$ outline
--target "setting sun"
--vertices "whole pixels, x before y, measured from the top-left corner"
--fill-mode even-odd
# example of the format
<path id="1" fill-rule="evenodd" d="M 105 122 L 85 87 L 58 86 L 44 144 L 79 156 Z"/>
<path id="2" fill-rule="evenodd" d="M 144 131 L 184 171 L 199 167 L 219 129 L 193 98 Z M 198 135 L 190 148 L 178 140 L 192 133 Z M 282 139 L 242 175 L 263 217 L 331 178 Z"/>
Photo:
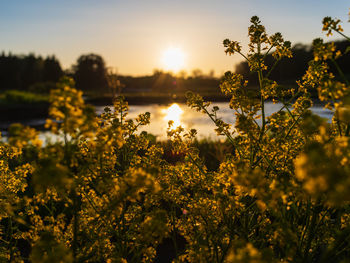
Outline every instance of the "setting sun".
<path id="1" fill-rule="evenodd" d="M 171 47 L 164 51 L 162 58 L 162 62 L 164 67 L 166 70 L 170 70 L 176 72 L 183 68 L 185 63 L 185 55 L 183 51 L 179 48 L 177 48 Z"/>

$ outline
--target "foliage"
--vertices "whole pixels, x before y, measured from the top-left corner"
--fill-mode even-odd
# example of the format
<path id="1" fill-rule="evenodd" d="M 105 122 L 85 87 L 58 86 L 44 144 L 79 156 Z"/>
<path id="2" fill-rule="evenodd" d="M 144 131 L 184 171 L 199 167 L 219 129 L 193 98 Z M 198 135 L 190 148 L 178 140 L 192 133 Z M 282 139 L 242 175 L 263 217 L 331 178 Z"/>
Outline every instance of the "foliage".
<path id="1" fill-rule="evenodd" d="M 216 132 L 227 137 L 227 141 L 219 146 L 218 164 L 206 161 L 196 139 L 196 130 L 185 131 L 169 122 L 168 136 L 170 140 L 166 143 L 158 143 L 146 132 L 138 133 L 138 128 L 150 122 L 150 113 L 140 114 L 135 120 L 127 119 L 128 105 L 121 96 L 114 101 L 114 109 L 106 108 L 100 116 L 96 116 L 93 109 L 84 103 L 82 92 L 76 90 L 72 79 L 64 78 L 51 93 L 50 118 L 46 125 L 61 139 L 54 142 L 47 141 L 42 145 L 35 130 L 19 125 L 11 126 L 9 141 L 0 145 L 0 259 L 15 262 L 147 262 L 162 261 L 161 253 L 167 243 L 173 262 L 343 262 L 350 257 L 349 233 L 350 165 L 350 115 L 349 84 L 336 61 L 340 55 L 332 44 L 314 40 L 314 59 L 310 61 L 306 72 L 293 89 L 286 89 L 269 78 L 272 68 L 265 63 L 266 56 L 271 52 L 276 64 L 284 57 L 292 57 L 291 46 L 279 32 L 269 37 L 258 17 L 253 17 L 249 29 L 250 44 L 248 54 L 243 54 L 239 42 L 224 40 L 227 55 L 240 54 L 247 60 L 250 70 L 259 77 L 259 97 L 247 90 L 247 81 L 241 76 L 228 71 L 220 86 L 222 92 L 231 98 L 230 106 L 236 117 L 234 128 L 217 117 L 218 107 L 212 107 L 200 95 L 188 93 L 188 106 L 207 115 L 217 125 Z M 320 99 L 335 113 L 331 123 L 311 113 L 311 90 L 316 90 Z M 281 109 L 270 116 L 265 115 L 265 101 L 269 99 L 282 103 Z M 336 20 L 326 19 L 324 30 L 343 34 Z M 333 62 L 343 80 L 336 79 L 329 69 L 329 63 Z"/>
<path id="2" fill-rule="evenodd" d="M 2 95 L 2 99 L 3 103 L 14 104 L 12 103 L 19 104 L 26 104 L 43 103 L 47 103 L 49 99 L 48 100 L 48 95 L 44 95 L 25 91 L 15 90 L 7 90 L 9 91 L 5 91 Z"/>
<path id="3" fill-rule="evenodd" d="M 56 83 L 54 82 L 38 82 L 30 86 L 28 90 L 31 92 L 38 94 L 49 94 L 51 90 L 56 88 Z"/>
<path id="4" fill-rule="evenodd" d="M 53 56 L 49 56 L 44 59 L 42 57 L 31 54 L 24 56 L 12 55 L 10 52 L 7 56 L 4 52 L 0 55 L 0 68 L 1 90 L 27 90 L 32 85 L 39 82 L 51 82 L 56 83 L 63 74 L 60 64 L 57 59 Z"/>
<path id="5" fill-rule="evenodd" d="M 86 54 L 88 55 L 83 55 L 78 58 L 77 63 L 74 67 L 74 77 L 76 81 L 77 87 L 79 90 L 89 91 L 93 90 L 101 92 L 106 92 L 108 86 L 107 71 L 104 60 L 101 56 L 94 54 Z"/>
<path id="6" fill-rule="evenodd" d="M 313 59 L 313 45 L 295 44 L 291 49 L 293 54 L 293 58 L 284 58 L 279 61 L 278 66 L 273 69 L 270 74 L 270 78 L 284 85 L 295 85 L 295 79 L 301 78 L 307 69 L 309 61 Z M 344 51 L 349 50 L 350 46 L 349 41 L 345 40 L 339 40 L 334 42 L 331 42 L 337 50 L 341 51 L 342 55 L 337 59 L 337 63 L 339 67 L 343 69 L 345 75 L 350 76 L 350 58 L 350 54 Z M 248 62 L 245 60 L 236 65 L 235 72 L 243 75 L 245 79 L 249 80 L 249 86 L 252 88 L 258 86 L 258 79 L 256 75 L 250 72 Z M 271 53 L 266 55 L 265 60 L 266 65 L 270 68 L 274 65 L 275 60 Z M 337 76 L 339 75 L 335 66 L 331 64 L 329 70 Z M 312 94 L 313 98 L 317 98 L 317 94 Z"/>

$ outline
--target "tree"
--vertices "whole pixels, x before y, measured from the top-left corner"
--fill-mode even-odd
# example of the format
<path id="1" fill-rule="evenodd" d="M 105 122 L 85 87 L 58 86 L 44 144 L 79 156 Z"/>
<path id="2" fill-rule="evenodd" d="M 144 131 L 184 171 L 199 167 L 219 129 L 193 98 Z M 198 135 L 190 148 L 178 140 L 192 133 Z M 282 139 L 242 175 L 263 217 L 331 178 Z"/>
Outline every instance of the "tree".
<path id="1" fill-rule="evenodd" d="M 40 56 L 36 56 L 35 54 L 21 55 L 14 55 L 10 53 L 6 54 L 3 51 L 0 55 L 0 90 L 7 90 L 13 89 L 24 90 L 30 90 L 34 85 L 43 87 L 47 84 L 52 87 L 54 82 L 55 84 L 63 74 L 59 61 L 53 56 L 49 56 L 44 59 Z M 44 91 L 41 87 L 40 91 Z"/>
<path id="2" fill-rule="evenodd" d="M 76 87 L 81 90 L 88 91 L 107 91 L 108 83 L 107 75 L 107 71 L 104 60 L 101 56 L 94 54 L 86 54 L 88 55 L 83 55 L 78 58 L 77 63 L 74 67 L 74 75 L 76 83 Z"/>
<path id="3" fill-rule="evenodd" d="M 192 72 L 192 77 L 195 78 L 199 78 L 203 77 L 203 73 L 202 70 L 198 69 L 193 69 Z"/>
<path id="4" fill-rule="evenodd" d="M 49 56 L 44 60 L 43 77 L 43 81 L 46 82 L 58 82 L 61 77 L 62 77 L 63 73 L 59 62 L 56 58 L 55 56 Z"/>
<path id="5" fill-rule="evenodd" d="M 31 85 L 42 80 L 43 66 L 43 60 L 41 56 L 36 57 L 35 55 L 31 53 L 23 58 L 21 62 L 21 70 L 20 68 L 21 80 L 22 84 L 21 89 L 26 89 Z"/>

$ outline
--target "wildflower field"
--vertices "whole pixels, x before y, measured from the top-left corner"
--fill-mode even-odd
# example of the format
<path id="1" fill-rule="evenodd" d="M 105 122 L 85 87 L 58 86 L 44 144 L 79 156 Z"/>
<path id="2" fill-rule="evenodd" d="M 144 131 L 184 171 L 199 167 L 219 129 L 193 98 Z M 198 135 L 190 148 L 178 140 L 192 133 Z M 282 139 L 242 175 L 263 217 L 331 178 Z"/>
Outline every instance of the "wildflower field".
<path id="1" fill-rule="evenodd" d="M 206 149 L 220 155 L 219 164 L 208 167 L 209 160 L 203 157 L 203 144 L 196 142 L 196 131 L 175 127 L 169 121 L 168 142 L 157 142 L 147 133 L 137 130 L 150 122 L 150 113 L 144 113 L 134 120 L 128 119 L 128 103 L 121 97 L 117 98 L 112 109 L 106 108 L 103 114 L 96 116 L 94 108 L 84 103 L 81 91 L 76 90 L 71 78 L 63 78 L 51 93 L 49 115 L 46 126 L 62 140 L 41 142 L 38 138 L 39 131 L 16 123 L 10 127 L 8 140 L 0 145 L 0 262 L 231 262 L 350 262 L 350 84 L 337 63 L 337 58 L 342 56 L 333 43 L 317 39 L 313 43 L 314 60 L 310 61 L 307 71 L 294 88 L 285 88 L 268 77 L 282 58 L 292 58 L 291 43 L 284 40 L 280 33 L 269 36 L 258 17 L 253 16 L 248 31 L 250 41 L 248 54 L 243 54 L 239 41 L 224 40 L 225 52 L 230 55 L 241 54 L 248 62 L 251 71 L 259 77 L 259 92 L 245 89 L 247 82 L 238 74 L 227 72 L 220 86 L 223 93 L 231 98 L 230 107 L 237 121 L 233 128 L 217 117 L 218 107 L 212 107 L 197 94 L 187 93 L 188 106 L 201 112 L 215 123 L 217 134 L 226 136 L 226 143 L 210 142 Z M 313 103 L 310 92 L 318 91 L 319 100 L 334 113 L 331 124 L 309 110 Z M 334 33 L 350 40 L 344 33 L 338 20 L 327 17 L 323 21 L 323 29 L 328 35 Z M 265 116 L 264 104 L 268 99 L 282 104 L 282 108 L 270 116 Z M 264 60 L 268 53 L 273 53 L 275 64 L 271 69 L 264 65 Z M 336 75 L 330 69 L 331 65 L 337 70 Z"/>

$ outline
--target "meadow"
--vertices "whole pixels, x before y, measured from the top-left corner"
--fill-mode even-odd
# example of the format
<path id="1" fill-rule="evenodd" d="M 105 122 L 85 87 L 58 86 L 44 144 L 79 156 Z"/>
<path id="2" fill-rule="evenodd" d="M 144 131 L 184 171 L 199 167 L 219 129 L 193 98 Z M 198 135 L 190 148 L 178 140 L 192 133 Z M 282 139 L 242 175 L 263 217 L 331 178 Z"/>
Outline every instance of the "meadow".
<path id="1" fill-rule="evenodd" d="M 304 76 L 298 80 L 295 86 L 282 86 L 269 77 L 284 57 L 292 58 L 291 43 L 284 40 L 280 32 L 269 36 L 258 17 L 253 16 L 248 31 L 250 41 L 248 54 L 244 54 L 239 42 L 227 39 L 222 42 L 228 55 L 241 55 L 247 62 L 251 72 L 257 76 L 259 91 L 247 90 L 248 82 L 239 74 L 227 72 L 220 85 L 221 92 L 230 99 L 230 107 L 235 118 L 234 126 L 219 118 L 219 107 L 213 107 L 199 95 L 192 92 L 186 94 L 188 106 L 213 122 L 217 134 L 225 137 L 225 141 L 197 141 L 195 129 L 186 130 L 170 120 L 168 124 L 168 141 L 157 141 L 150 133 L 137 131 L 150 122 L 150 113 L 146 112 L 133 119 L 128 118 L 128 104 L 123 97 L 117 97 L 112 108 L 107 107 L 97 116 L 94 108 L 83 100 L 82 93 L 71 78 L 63 77 L 49 95 L 49 115 L 45 127 L 62 140 L 41 142 L 38 130 L 15 123 L 9 129 L 8 141 L 0 143 L 0 262 L 329 262 L 348 262 L 350 255 L 350 84 L 336 60 L 342 56 L 333 43 L 317 39 L 313 43 L 313 59 L 309 62 Z M 311 110 L 314 92 L 333 114 L 331 123 L 315 114 Z M 327 16 L 323 21 L 323 30 L 329 35 L 335 32 L 350 41 L 343 31 L 339 20 Z M 271 100 L 281 105 L 277 111 L 267 117 L 266 102 Z M 264 63 L 269 53 L 276 61 L 270 68 Z M 13 99 L 25 97 L 31 100 L 28 94 L 9 94 Z M 337 70 L 338 78 L 330 70 L 330 65 Z"/>

